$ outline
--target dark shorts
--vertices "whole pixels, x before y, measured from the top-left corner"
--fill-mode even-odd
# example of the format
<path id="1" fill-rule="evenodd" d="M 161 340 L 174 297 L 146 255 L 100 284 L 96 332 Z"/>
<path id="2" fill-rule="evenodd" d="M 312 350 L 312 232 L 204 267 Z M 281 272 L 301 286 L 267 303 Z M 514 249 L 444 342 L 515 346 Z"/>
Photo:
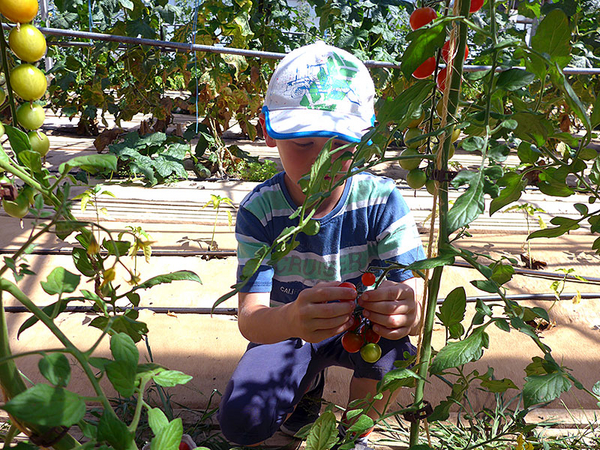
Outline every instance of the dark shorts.
<path id="1" fill-rule="evenodd" d="M 393 369 L 395 361 L 404 359 L 404 351 L 415 355 L 415 349 L 407 337 L 396 341 L 381 339 L 379 343 L 382 349 L 382 358 L 374 364 L 364 362 L 359 353 L 350 354 L 344 350 L 341 344 L 341 334 L 315 344 L 306 343 L 296 337 L 279 343 L 259 345 L 251 343 L 242 357 L 227 386 L 220 403 L 218 417 L 223 435 L 231 442 L 241 445 L 252 445 L 263 441 L 274 435 L 310 386 L 318 373 L 331 366 L 340 366 L 353 370 L 354 377 L 381 380 L 386 373 Z"/>

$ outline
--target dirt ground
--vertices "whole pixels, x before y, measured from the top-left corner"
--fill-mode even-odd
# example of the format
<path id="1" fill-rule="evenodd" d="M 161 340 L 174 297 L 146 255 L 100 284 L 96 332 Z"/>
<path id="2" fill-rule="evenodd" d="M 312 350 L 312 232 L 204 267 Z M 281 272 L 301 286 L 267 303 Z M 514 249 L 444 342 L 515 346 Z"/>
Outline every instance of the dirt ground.
<path id="1" fill-rule="evenodd" d="M 140 346 L 141 357 L 187 373 L 195 377 L 187 386 L 171 390 L 172 400 L 188 410 L 200 411 L 215 405 L 247 343 L 237 330 L 235 297 L 223 304 L 219 314 L 207 314 L 216 299 L 227 292 L 234 281 L 236 261 L 234 256 L 208 259 L 201 256 L 212 237 L 215 213 L 204 207 L 212 194 L 225 196 L 238 203 L 255 184 L 233 180 L 224 182 L 188 181 L 149 189 L 139 185 L 109 185 L 116 197 L 99 199 L 98 206 L 107 209 L 101 223 L 116 231 L 141 224 L 155 242 L 151 262 L 137 261 L 145 279 L 157 274 L 184 269 L 193 270 L 200 275 L 203 285 L 183 281 L 145 291 L 140 306 L 140 319 L 146 322 L 150 330 L 147 347 Z M 551 347 L 556 360 L 572 370 L 573 375 L 589 388 L 600 379 L 600 286 L 599 255 L 591 249 L 594 236 L 584 229 L 557 239 L 526 241 L 528 227 L 536 227 L 521 215 L 515 213 L 482 218 L 473 225 L 472 236 L 460 242 L 460 247 L 492 258 L 511 257 L 521 261 L 521 254 L 529 255 L 545 265 L 536 271 L 527 270 L 520 261 L 517 274 L 508 284 L 508 295 L 548 294 L 542 298 L 519 299 L 524 305 L 544 307 L 549 310 L 550 321 L 540 333 L 543 342 Z M 541 353 L 530 338 L 515 331 L 509 333 L 489 326 L 490 344 L 482 359 L 471 366 L 483 373 L 493 366 L 495 378 L 510 378 L 518 386 L 523 385 L 525 366 Z M 49 236 L 39 242 L 38 253 L 28 256 L 28 262 L 37 275 L 26 278 L 21 284 L 22 290 L 40 306 L 52 300 L 39 286 L 55 266 L 75 270 L 69 251 L 75 241 L 62 242 Z M 6 307 L 16 308 L 8 314 L 12 350 L 16 353 L 57 346 L 54 337 L 39 324 L 15 339 L 16 332 L 29 315 L 18 310 L 19 304 L 13 298 L 3 298 Z M 468 317 L 472 317 L 476 298 L 487 295 L 470 284 L 472 280 L 481 278 L 473 270 L 462 267 L 448 267 L 443 274 L 440 301 L 456 286 L 464 286 L 470 299 Z M 71 156 L 94 153 L 92 139 L 62 135 L 56 131 L 47 163 L 52 168 Z M 67 336 L 83 348 L 90 347 L 98 335 L 96 330 L 85 326 L 92 317 L 86 313 L 66 313 L 56 321 Z M 32 219 L 27 217 L 21 224 L 0 211 L 0 254 L 7 256 L 26 239 L 31 229 Z M 399 185 L 419 224 L 424 243 L 428 242 L 429 217 L 432 197 L 424 191 L 413 192 L 401 181 Z M 563 397 L 547 406 L 547 411 L 580 410 L 597 410 L 596 401 L 582 391 L 573 388 Z M 331 370 L 326 386 L 325 399 L 338 405 L 344 404 L 347 398 L 349 373 L 344 369 Z M 546 223 L 554 214 L 571 215 L 577 198 L 556 202 L 532 192 L 527 199 L 543 207 Z M 220 250 L 231 256 L 236 251 L 233 231 L 222 214 L 215 238 Z M 425 398 L 435 406 L 450 393 L 444 381 L 433 379 L 426 385 Z M 492 407 L 497 399 L 474 388 L 469 394 L 474 408 Z M 30 356 L 19 359 L 19 368 L 35 381 L 39 356 Z M 274 152 L 263 145 L 239 141 L 243 149 L 277 160 Z M 75 367 L 70 389 L 89 394 L 89 384 Z M 393 179 L 403 180 L 403 170 L 392 164 L 374 170 Z M 433 338 L 434 349 L 442 348 L 445 338 L 443 328 L 436 326 Z M 569 278 L 562 287 L 560 278 L 569 270 L 588 281 Z M 552 283 L 559 283 L 564 295 L 559 301 L 553 298 Z M 411 391 L 401 393 L 399 403 L 407 405 L 411 400 Z M 59 130 L 62 119 L 49 117 L 49 126 Z M 101 345 L 96 352 L 99 357 L 110 354 L 107 345 Z M 473 163 L 469 155 L 458 155 L 464 166 Z M 84 219 L 94 218 L 94 211 L 76 212 Z"/>

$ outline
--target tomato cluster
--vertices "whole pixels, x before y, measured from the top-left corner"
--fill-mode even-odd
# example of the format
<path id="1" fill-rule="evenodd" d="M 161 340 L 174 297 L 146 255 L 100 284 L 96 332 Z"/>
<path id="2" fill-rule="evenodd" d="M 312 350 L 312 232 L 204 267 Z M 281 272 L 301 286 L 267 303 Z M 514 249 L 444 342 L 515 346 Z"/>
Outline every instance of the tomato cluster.
<path id="1" fill-rule="evenodd" d="M 360 352 L 362 359 L 369 363 L 375 363 L 381 358 L 382 350 L 378 344 L 380 337 L 373 329 L 370 321 L 362 316 L 360 307 L 356 307 L 353 317 L 353 326 L 343 334 L 341 341 L 343 348 L 350 353 Z M 366 272 L 361 276 L 361 281 L 364 287 L 368 287 L 374 285 L 378 279 L 373 272 Z M 338 285 L 341 287 L 350 287 L 356 289 L 353 283 L 345 282 Z"/>
<path id="2" fill-rule="evenodd" d="M 429 7 L 417 8 L 410 16 L 409 21 L 412 31 L 429 24 L 437 18 L 437 14 L 433 8 Z M 414 78 L 421 79 L 427 78 L 433 74 L 437 66 L 436 58 L 432 55 L 423 62 L 412 74 Z M 445 82 L 447 73 L 446 68 L 442 68 L 438 73 L 436 79 L 436 83 L 439 90 L 443 92 L 445 89 Z M 449 66 L 454 56 L 450 54 L 450 41 L 446 41 L 442 48 L 442 57 Z M 470 13 L 476 12 L 482 7 L 484 0 L 471 0 Z M 468 46 L 465 49 L 465 60 L 467 59 L 468 53 Z"/>
<path id="3" fill-rule="evenodd" d="M 36 63 L 45 55 L 47 47 L 45 38 L 38 28 L 30 23 L 38 13 L 38 0 L 0 0 L 0 13 L 8 20 L 15 23 L 8 36 L 8 44 L 17 62 L 7 75 L 11 89 L 21 101 L 16 110 L 16 121 L 27 134 L 33 151 L 39 153 L 41 157 L 45 157 L 50 147 L 49 138 L 39 130 L 45 120 L 45 112 L 43 107 L 35 102 L 39 100 L 45 95 L 47 88 L 47 81 L 45 73 L 37 67 Z M 21 191 L 15 200 L 4 199 L 2 203 L 6 213 L 17 218 L 25 217 L 33 200 L 33 195 L 25 195 Z M 0 105 L 6 101 L 6 92 L 0 88 Z M 0 136 L 4 134 L 4 125 L 0 123 Z M 6 176 L 3 182 L 10 183 Z"/>

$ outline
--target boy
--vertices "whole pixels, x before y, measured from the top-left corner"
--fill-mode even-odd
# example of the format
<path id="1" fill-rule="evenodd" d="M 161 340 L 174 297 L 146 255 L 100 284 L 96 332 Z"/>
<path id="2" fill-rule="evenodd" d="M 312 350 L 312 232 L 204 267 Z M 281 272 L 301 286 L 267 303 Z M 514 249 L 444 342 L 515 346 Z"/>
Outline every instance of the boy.
<path id="1" fill-rule="evenodd" d="M 314 218 L 320 221 L 320 231 L 316 236 L 298 235 L 299 246 L 274 265 L 262 265 L 239 294 L 239 329 L 250 342 L 223 395 L 219 410 L 221 430 L 227 439 L 239 445 L 256 445 L 270 437 L 279 429 L 292 435 L 318 417 L 326 367 L 334 365 L 346 367 L 354 371 L 350 386 L 350 400 L 364 398 L 375 393 L 377 383 L 406 352 L 415 353 L 407 335 L 418 333 L 421 320 L 417 281 L 410 272 L 394 270 L 381 286 L 362 295 L 359 304 L 381 338 L 382 358 L 374 364 L 365 363 L 358 353 L 347 353 L 341 345 L 341 336 L 352 326 L 353 300 L 357 293 L 350 287 L 338 287 L 343 280 L 359 285 L 362 274 L 371 266 L 383 266 L 387 260 L 407 264 L 425 257 L 413 218 L 392 180 L 362 173 L 355 175 L 334 190 L 318 208 Z M 283 229 L 293 224 L 289 217 L 303 202 L 305 197 L 298 182 L 310 169 L 326 142 L 333 137 L 332 149 L 351 143 L 358 143 L 374 121 L 374 86 L 367 68 L 349 52 L 318 42 L 292 51 L 279 64 L 270 81 L 260 119 L 267 145 L 278 149 L 284 171 L 256 187 L 242 202 L 237 215 L 236 236 L 238 241 L 239 279 L 245 262 L 264 244 L 270 245 Z M 384 397 L 369 414 L 376 418 L 387 402 Z M 365 448 L 368 437 L 362 435 L 355 448 Z"/>

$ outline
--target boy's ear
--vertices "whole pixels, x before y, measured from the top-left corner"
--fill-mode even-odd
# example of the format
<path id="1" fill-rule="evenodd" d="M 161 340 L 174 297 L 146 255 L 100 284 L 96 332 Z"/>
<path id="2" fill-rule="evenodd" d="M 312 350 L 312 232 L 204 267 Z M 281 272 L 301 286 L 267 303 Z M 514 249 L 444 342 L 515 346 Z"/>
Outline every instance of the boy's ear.
<path id="1" fill-rule="evenodd" d="M 259 115 L 259 120 L 267 146 L 272 147 L 276 147 L 276 140 L 274 139 L 268 134 L 265 123 L 265 118 L 264 113 L 261 112 Z"/>

